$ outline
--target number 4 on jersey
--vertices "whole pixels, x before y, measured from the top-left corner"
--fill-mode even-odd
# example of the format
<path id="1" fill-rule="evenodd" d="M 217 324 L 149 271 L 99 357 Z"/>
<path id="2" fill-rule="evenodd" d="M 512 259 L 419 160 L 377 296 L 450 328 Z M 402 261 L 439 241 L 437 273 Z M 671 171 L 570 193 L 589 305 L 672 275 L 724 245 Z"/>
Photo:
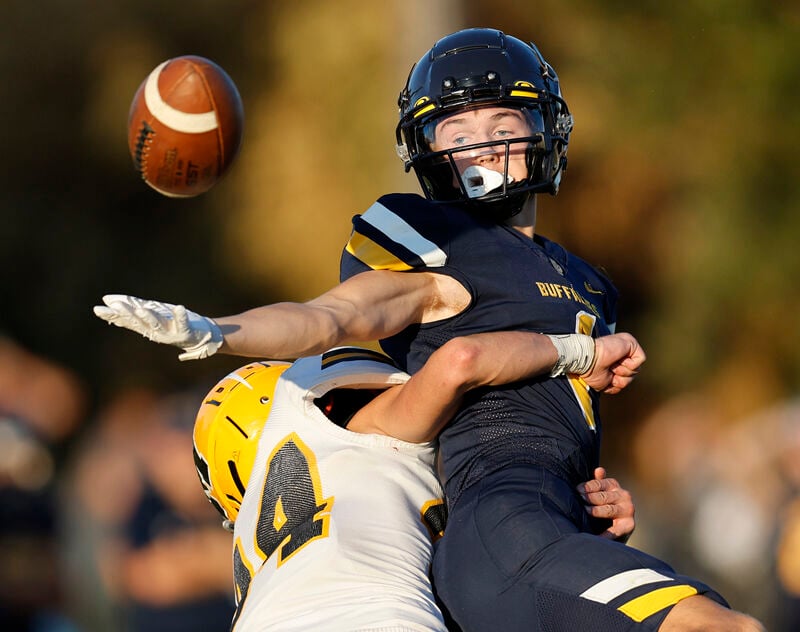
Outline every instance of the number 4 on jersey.
<path id="1" fill-rule="evenodd" d="M 256 536 L 256 550 L 266 559 L 276 552 L 278 567 L 304 546 L 316 539 L 327 537 L 329 529 L 330 513 L 335 498 L 322 499 L 322 487 L 314 455 L 297 434 L 292 433 L 276 446 L 269 458 L 266 477 L 262 492 Z"/>

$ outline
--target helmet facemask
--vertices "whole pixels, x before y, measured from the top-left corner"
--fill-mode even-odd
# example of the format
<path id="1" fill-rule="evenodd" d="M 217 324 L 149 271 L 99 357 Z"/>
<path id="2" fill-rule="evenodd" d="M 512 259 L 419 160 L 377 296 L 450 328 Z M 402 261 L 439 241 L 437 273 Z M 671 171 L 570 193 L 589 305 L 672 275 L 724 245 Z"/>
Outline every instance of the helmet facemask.
<path id="1" fill-rule="evenodd" d="M 431 120 L 419 129 L 416 145 L 418 152 L 414 167 L 426 196 L 433 200 L 445 202 L 465 202 L 477 208 L 488 205 L 495 207 L 502 201 L 516 203 L 519 207 L 530 192 L 540 190 L 539 183 L 547 150 L 541 113 L 535 108 L 502 108 L 488 106 L 455 113 L 451 112 Z"/>

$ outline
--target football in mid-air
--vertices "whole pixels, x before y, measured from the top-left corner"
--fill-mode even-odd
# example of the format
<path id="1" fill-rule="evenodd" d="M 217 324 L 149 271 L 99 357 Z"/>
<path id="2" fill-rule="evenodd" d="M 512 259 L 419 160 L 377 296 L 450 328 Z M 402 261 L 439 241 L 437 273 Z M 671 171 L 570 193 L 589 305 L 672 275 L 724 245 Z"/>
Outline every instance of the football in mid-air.
<path id="1" fill-rule="evenodd" d="M 159 193 L 171 197 L 193 197 L 208 191 L 226 172 L 234 160 L 241 146 L 244 118 L 242 101 L 235 83 L 219 65 L 201 56 L 187 55 L 170 59 L 158 65 L 139 86 L 130 107 L 128 123 L 128 147 L 135 166 L 145 182 Z"/>

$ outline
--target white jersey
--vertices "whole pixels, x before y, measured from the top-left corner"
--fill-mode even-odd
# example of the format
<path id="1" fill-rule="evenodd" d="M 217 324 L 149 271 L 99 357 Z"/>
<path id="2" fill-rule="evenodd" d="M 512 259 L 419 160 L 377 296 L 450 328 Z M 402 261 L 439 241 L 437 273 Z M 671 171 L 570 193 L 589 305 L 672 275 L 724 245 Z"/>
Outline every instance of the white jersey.
<path id="1" fill-rule="evenodd" d="M 436 607 L 429 577 L 433 540 L 443 527 L 443 492 L 434 471 L 434 445 L 412 444 L 382 435 L 352 433 L 332 423 L 314 403 L 314 399 L 339 386 L 381 387 L 405 382 L 409 377 L 371 351 L 343 348 L 296 361 L 278 380 L 268 421 L 263 429 L 251 476 L 234 529 L 234 571 L 238 606 L 233 628 L 234 632 L 382 631 L 446 631 L 440 611 Z"/>

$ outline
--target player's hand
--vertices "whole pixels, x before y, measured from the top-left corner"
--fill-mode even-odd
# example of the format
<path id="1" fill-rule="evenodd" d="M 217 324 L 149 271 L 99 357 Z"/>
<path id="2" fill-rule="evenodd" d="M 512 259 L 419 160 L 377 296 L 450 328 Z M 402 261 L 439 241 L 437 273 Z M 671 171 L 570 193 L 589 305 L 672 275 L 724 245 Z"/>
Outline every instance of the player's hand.
<path id="1" fill-rule="evenodd" d="M 132 330 L 154 342 L 173 345 L 181 348 L 184 352 L 179 355 L 179 360 L 202 359 L 214 354 L 222 344 L 223 336 L 219 328 L 213 320 L 190 311 L 183 306 L 151 300 L 141 299 L 133 296 L 112 294 L 103 296 L 104 305 L 95 306 L 93 310 L 96 316 L 114 325 Z"/>
<path id="2" fill-rule="evenodd" d="M 618 333 L 600 337 L 595 340 L 595 360 L 593 368 L 581 377 L 591 388 L 609 394 L 616 394 L 628 386 L 636 376 L 646 359 L 645 353 L 637 341 L 630 333 Z"/>
<path id="3" fill-rule="evenodd" d="M 635 508 L 631 494 L 620 486 L 617 480 L 613 478 L 606 478 L 605 468 L 599 467 L 594 471 L 595 478 L 577 486 L 577 490 L 586 504 L 586 511 L 595 518 L 610 519 L 612 524 L 601 536 L 609 539 L 613 539 L 624 543 L 628 540 L 635 528 Z"/>

